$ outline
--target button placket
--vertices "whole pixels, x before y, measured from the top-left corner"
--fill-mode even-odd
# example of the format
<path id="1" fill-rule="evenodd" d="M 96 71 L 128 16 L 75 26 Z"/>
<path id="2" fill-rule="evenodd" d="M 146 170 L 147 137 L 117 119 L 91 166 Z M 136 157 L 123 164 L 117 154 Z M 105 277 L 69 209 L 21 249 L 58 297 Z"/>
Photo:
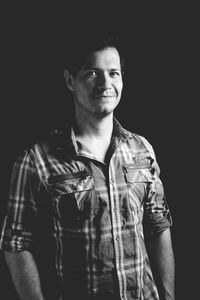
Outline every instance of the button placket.
<path id="1" fill-rule="evenodd" d="M 119 175 L 115 169 L 115 168 L 111 159 L 111 161 L 109 169 L 109 175 L 110 195 L 111 215 L 113 226 L 112 232 L 113 234 L 113 239 L 115 251 L 115 263 L 118 280 L 119 280 L 120 294 L 123 294 L 124 279 L 123 268 L 123 260 L 122 262 L 123 252 L 122 254 L 123 248 L 121 238 L 121 227 L 120 229 L 121 220 L 119 210 L 120 210 L 119 203 L 119 194 L 117 182 L 115 177 Z"/>

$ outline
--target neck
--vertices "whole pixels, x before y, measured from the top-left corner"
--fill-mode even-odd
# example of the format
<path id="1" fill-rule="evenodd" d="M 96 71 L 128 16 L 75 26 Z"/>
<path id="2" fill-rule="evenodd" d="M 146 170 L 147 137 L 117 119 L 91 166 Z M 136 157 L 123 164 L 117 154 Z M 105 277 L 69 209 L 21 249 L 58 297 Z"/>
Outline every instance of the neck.
<path id="1" fill-rule="evenodd" d="M 76 132 L 77 136 L 84 137 L 88 137 L 92 139 L 110 139 L 112 134 L 113 128 L 113 114 L 111 114 L 107 116 L 102 118 L 98 118 L 90 117 L 92 116 L 86 118 L 85 119 L 83 115 L 76 116 L 76 121 L 77 125 Z"/>

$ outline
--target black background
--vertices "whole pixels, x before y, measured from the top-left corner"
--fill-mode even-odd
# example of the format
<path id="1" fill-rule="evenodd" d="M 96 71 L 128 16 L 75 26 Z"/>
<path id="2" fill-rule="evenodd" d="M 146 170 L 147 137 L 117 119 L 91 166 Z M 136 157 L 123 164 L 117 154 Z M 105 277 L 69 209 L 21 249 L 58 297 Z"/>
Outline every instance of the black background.
<path id="1" fill-rule="evenodd" d="M 161 171 L 161 176 L 173 219 L 172 236 L 176 262 L 176 285 L 177 299 L 194 299 L 197 288 L 197 281 L 195 273 L 197 261 L 197 250 L 198 236 L 196 232 L 198 218 L 197 177 L 197 120 L 198 116 L 197 99 L 196 49 L 198 37 L 196 27 L 197 20 L 194 7 L 178 7 L 155 3 L 149 4 L 145 3 L 140 6 L 126 7 L 121 8 L 116 5 L 84 8 L 77 9 L 68 6 L 64 12 L 56 7 L 9 7 L 4 10 L 2 41 L 2 68 L 1 135 L 1 172 L 2 194 L 0 205 L 0 224 L 2 224 L 12 163 L 17 153 L 38 134 L 52 123 L 56 123 L 70 114 L 71 100 L 64 85 L 64 98 L 62 88 L 63 73 L 63 61 L 67 53 L 63 53 L 63 41 L 66 41 L 68 34 L 77 34 L 79 27 L 83 33 L 85 24 L 95 33 L 95 28 L 112 28 L 119 33 L 126 49 L 126 69 L 122 99 L 116 111 L 116 116 L 123 126 L 130 130 L 146 137 L 154 148 Z M 0 261 L 0 297 L 4 294 L 3 300 L 15 300 L 12 285 L 1 252 Z"/>

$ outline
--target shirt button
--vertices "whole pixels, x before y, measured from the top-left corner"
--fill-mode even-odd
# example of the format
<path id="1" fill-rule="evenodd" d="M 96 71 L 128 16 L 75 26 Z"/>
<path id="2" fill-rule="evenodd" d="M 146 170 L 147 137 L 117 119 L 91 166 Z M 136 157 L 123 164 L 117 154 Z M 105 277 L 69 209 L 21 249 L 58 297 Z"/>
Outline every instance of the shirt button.
<path id="1" fill-rule="evenodd" d="M 116 239 L 116 241 L 119 241 L 119 236 L 117 236 Z"/>
<path id="2" fill-rule="evenodd" d="M 92 290 L 92 294 L 94 295 L 98 292 L 97 291 L 94 287 Z"/>
<path id="3" fill-rule="evenodd" d="M 121 265 L 119 265 L 118 270 L 121 271 L 122 270 Z"/>

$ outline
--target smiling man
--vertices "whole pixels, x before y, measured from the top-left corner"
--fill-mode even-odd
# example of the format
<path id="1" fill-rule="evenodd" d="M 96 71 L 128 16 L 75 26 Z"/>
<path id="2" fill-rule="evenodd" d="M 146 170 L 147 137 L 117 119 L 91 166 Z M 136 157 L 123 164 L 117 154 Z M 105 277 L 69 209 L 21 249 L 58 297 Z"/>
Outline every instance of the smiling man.
<path id="1" fill-rule="evenodd" d="M 65 71 L 66 82 L 69 89 L 73 92 L 75 104 L 75 117 L 77 125 L 76 128 L 76 139 L 82 143 L 83 145 L 93 149 L 91 155 L 104 162 L 110 144 L 113 128 L 113 111 L 120 101 L 123 84 L 121 66 L 119 54 L 115 47 L 106 47 L 106 48 L 93 52 L 88 59 L 88 60 L 80 69 L 75 76 L 68 70 Z"/>
<path id="2" fill-rule="evenodd" d="M 80 47 L 73 45 L 73 55 L 69 55 L 68 65 L 64 73 L 67 86 L 73 95 L 75 111 L 73 121 L 59 130 L 55 130 L 45 139 L 39 141 L 17 158 L 13 168 L 8 209 L 2 233 L 1 243 L 12 278 L 20 299 L 85 300 L 120 300 L 143 300 L 174 299 L 174 261 L 170 234 L 171 218 L 162 183 L 159 177 L 159 169 L 153 149 L 147 140 L 138 134 L 129 132 L 120 125 L 113 115 L 114 110 L 120 101 L 123 87 L 123 75 L 124 62 L 118 42 L 114 39 L 98 36 L 97 39 L 91 39 Z"/>

